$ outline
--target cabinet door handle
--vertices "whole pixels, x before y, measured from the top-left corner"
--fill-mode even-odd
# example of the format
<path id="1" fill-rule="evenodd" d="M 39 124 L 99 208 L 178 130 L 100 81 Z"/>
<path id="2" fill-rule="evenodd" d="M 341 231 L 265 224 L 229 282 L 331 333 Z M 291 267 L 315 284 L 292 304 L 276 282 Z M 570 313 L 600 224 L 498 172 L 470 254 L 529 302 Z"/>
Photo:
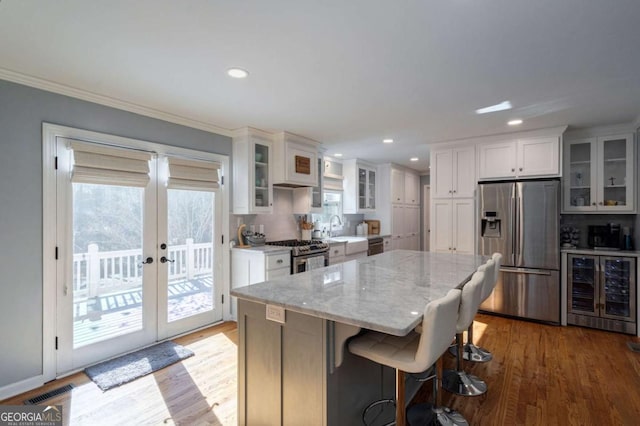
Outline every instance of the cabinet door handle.
<path id="1" fill-rule="evenodd" d="M 597 204 L 602 205 L 603 205 L 603 202 L 601 201 Z"/>
<path id="2" fill-rule="evenodd" d="M 279 259 L 275 262 L 279 264 L 283 263 L 283 259 Z"/>
<path id="3" fill-rule="evenodd" d="M 334 250 L 334 254 L 338 254 L 339 252 L 339 250 Z"/>
<path id="4" fill-rule="evenodd" d="M 513 168 L 512 167 L 511 172 L 515 172 L 515 168 Z"/>
<path id="5" fill-rule="evenodd" d="M 454 190 L 453 189 L 453 193 L 456 193 L 458 191 Z"/>
<path id="6" fill-rule="evenodd" d="M 519 168 L 519 171 L 523 171 L 523 168 Z"/>
<path id="7" fill-rule="evenodd" d="M 596 202 L 592 202 L 592 205 L 595 206 L 597 205 Z"/>

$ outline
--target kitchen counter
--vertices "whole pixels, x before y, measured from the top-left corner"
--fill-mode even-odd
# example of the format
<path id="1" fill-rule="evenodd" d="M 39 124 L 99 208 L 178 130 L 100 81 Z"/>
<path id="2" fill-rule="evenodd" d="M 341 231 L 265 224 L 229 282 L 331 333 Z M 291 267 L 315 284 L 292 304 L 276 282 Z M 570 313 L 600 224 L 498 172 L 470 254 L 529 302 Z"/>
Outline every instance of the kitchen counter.
<path id="1" fill-rule="evenodd" d="M 241 248 L 243 247 L 234 246 L 233 249 L 235 250 L 239 250 L 251 252 L 261 252 L 267 254 L 274 254 L 290 252 L 292 248 L 288 247 L 278 246 L 265 245 L 260 246 L 256 246 Z"/>
<path id="2" fill-rule="evenodd" d="M 231 290 L 231 294 L 241 299 L 280 306 L 286 309 L 320 318 L 400 336 L 405 335 L 420 323 L 425 306 L 431 301 L 444 296 L 451 289 L 463 285 L 487 258 L 482 256 L 449 254 L 400 250 L 396 250 L 375 256 L 350 261 L 340 264 Z"/>
<path id="3" fill-rule="evenodd" d="M 615 256 L 640 257 L 640 251 L 619 250 L 603 249 L 579 248 L 561 248 L 561 253 L 578 254 L 590 255 Z"/>
<path id="4" fill-rule="evenodd" d="M 405 335 L 421 322 L 425 306 L 431 301 L 444 296 L 451 289 L 462 286 L 488 257 L 402 250 L 396 250 L 377 255 L 234 289 L 230 293 L 238 299 L 238 424 L 268 424 L 344 425 L 361 424 L 361 415 L 367 405 L 378 398 L 393 398 L 395 394 L 395 370 L 350 353 L 347 348 L 348 339 L 365 328 L 395 335 Z M 404 392 L 410 396 L 422 385 L 408 376 Z"/>

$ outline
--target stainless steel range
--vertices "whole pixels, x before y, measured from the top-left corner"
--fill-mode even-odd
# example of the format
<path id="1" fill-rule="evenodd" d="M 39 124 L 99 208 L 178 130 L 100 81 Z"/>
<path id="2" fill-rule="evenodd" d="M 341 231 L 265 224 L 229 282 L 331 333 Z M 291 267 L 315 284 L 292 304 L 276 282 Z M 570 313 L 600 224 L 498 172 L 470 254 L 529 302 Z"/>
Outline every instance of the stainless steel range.
<path id="1" fill-rule="evenodd" d="M 329 245 L 319 240 L 285 240 L 279 241 L 266 242 L 267 245 L 291 247 L 291 273 L 294 274 L 304 272 L 321 267 L 328 266 L 329 258 Z"/>

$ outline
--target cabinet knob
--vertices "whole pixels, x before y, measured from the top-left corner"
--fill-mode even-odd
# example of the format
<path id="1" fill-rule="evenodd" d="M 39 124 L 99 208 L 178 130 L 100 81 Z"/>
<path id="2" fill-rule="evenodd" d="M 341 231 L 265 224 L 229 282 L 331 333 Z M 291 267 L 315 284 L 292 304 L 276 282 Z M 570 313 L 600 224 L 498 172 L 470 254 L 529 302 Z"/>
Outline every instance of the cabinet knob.
<path id="1" fill-rule="evenodd" d="M 449 190 L 448 193 L 452 193 L 452 190 Z"/>
<path id="2" fill-rule="evenodd" d="M 456 248 L 454 246 L 453 250 L 456 251 Z"/>
<path id="3" fill-rule="evenodd" d="M 595 206 L 596 206 L 596 202 L 592 202 L 592 205 Z"/>
<path id="4" fill-rule="evenodd" d="M 523 168 L 519 168 L 519 171 L 523 171 Z"/>
<path id="5" fill-rule="evenodd" d="M 453 193 L 456 193 L 458 191 L 454 190 L 453 189 Z"/>
<path id="6" fill-rule="evenodd" d="M 339 250 L 334 250 L 334 254 L 338 254 L 339 252 Z"/>
<path id="7" fill-rule="evenodd" d="M 515 168 L 513 168 L 512 167 L 511 172 L 515 172 Z"/>
<path id="8" fill-rule="evenodd" d="M 283 259 L 278 259 L 276 263 L 280 264 L 283 263 Z"/>
<path id="9" fill-rule="evenodd" d="M 602 205 L 603 205 L 603 202 L 601 201 L 597 204 Z"/>

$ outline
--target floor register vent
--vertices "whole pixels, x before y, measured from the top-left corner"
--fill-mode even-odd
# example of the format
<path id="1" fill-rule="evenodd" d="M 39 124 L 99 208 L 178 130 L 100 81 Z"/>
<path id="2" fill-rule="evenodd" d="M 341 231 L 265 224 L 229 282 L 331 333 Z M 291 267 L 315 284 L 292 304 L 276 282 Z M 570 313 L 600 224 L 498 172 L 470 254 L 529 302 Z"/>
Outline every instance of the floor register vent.
<path id="1" fill-rule="evenodd" d="M 34 397 L 23 402 L 26 405 L 32 405 L 41 403 L 41 402 L 51 398 L 65 393 L 70 391 L 74 388 L 73 384 L 69 384 L 62 387 L 54 389 L 50 391 Z"/>

